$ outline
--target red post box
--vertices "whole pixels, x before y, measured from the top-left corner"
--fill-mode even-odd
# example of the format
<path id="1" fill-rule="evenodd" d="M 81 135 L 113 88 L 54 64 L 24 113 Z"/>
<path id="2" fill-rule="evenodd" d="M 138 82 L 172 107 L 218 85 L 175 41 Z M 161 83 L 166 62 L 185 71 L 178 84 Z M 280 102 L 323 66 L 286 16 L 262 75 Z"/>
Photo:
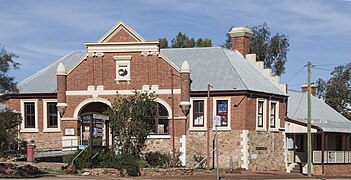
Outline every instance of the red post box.
<path id="1" fill-rule="evenodd" d="M 32 141 L 28 143 L 27 146 L 27 162 L 34 162 L 35 158 L 35 146 L 34 141 Z"/>

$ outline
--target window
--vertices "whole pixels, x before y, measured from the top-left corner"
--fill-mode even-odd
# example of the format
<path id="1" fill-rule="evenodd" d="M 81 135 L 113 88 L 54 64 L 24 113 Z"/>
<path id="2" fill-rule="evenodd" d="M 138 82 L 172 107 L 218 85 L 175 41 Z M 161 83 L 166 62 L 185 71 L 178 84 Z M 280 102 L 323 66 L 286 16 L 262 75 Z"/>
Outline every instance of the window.
<path id="1" fill-rule="evenodd" d="M 169 134 L 169 125 L 168 112 L 166 108 L 166 107 L 159 103 L 158 104 L 158 109 L 156 117 L 152 119 L 151 127 L 152 131 L 151 134 Z"/>
<path id="2" fill-rule="evenodd" d="M 57 109 L 56 105 L 58 104 L 55 102 L 48 102 L 47 105 L 47 122 L 48 128 L 58 128 L 58 122 Z"/>
<path id="3" fill-rule="evenodd" d="M 256 104 L 256 130 L 265 131 L 267 130 L 267 125 L 266 127 L 267 121 L 267 110 L 266 105 L 267 107 L 266 99 L 257 99 Z"/>
<path id="4" fill-rule="evenodd" d="M 191 98 L 190 102 L 191 102 L 190 115 L 189 126 L 190 124 L 189 130 L 192 131 L 207 131 L 207 98 L 205 97 L 194 97 L 196 98 Z"/>
<path id="5" fill-rule="evenodd" d="M 131 81 L 130 76 L 130 63 L 132 56 L 113 56 L 113 57 L 116 62 L 116 79 L 115 79 L 117 82 L 124 81 L 130 82 Z"/>
<path id="6" fill-rule="evenodd" d="M 270 127 L 272 128 L 276 128 L 276 106 L 277 104 L 273 102 L 271 103 L 270 114 Z"/>
<path id="7" fill-rule="evenodd" d="M 218 116 L 220 116 L 220 126 L 226 126 L 224 127 L 228 126 L 228 100 L 217 100 L 216 103 L 217 103 L 216 114 Z"/>
<path id="8" fill-rule="evenodd" d="M 269 115 L 269 128 L 272 130 L 278 130 L 280 122 L 279 124 L 279 101 L 272 101 L 270 102 Z"/>
<path id="9" fill-rule="evenodd" d="M 33 102 L 25 102 L 24 105 L 24 120 L 25 126 L 23 127 L 28 128 L 35 128 L 36 123 L 34 122 L 36 122 L 35 111 L 35 103 Z"/>
<path id="10" fill-rule="evenodd" d="M 194 100 L 193 103 L 193 126 L 196 127 L 204 127 L 204 100 Z"/>
<path id="11" fill-rule="evenodd" d="M 257 117 L 257 126 L 260 127 L 264 127 L 263 122 L 264 122 L 263 118 L 264 120 L 264 101 L 258 101 Z"/>

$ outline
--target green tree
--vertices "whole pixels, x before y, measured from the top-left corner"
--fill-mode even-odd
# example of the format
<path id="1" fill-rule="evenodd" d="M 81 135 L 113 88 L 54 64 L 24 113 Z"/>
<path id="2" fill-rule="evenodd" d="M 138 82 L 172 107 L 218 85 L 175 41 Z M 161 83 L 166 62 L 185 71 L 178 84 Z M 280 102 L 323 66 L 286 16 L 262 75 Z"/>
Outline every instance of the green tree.
<path id="1" fill-rule="evenodd" d="M 12 77 L 8 75 L 8 71 L 12 68 L 17 69 L 19 65 L 19 63 L 15 62 L 14 59 L 19 57 L 13 53 L 7 52 L 7 51 L 3 46 L 0 51 L 0 93 L 15 92 L 17 92 L 17 85 L 14 81 L 14 77 Z"/>
<path id="2" fill-rule="evenodd" d="M 110 122 L 113 129 L 115 135 L 114 139 L 115 145 L 119 152 L 139 156 L 141 151 L 144 146 L 147 137 L 151 131 L 151 122 L 150 118 L 154 117 L 156 113 L 157 107 L 157 103 L 155 102 L 155 98 L 152 94 L 135 92 L 134 95 L 127 96 L 117 95 L 112 105 L 112 109 L 109 110 Z"/>
<path id="3" fill-rule="evenodd" d="M 289 40 L 286 35 L 277 33 L 273 36 L 272 36 L 269 28 L 265 22 L 261 25 L 255 26 L 251 28 L 254 34 L 250 41 L 250 52 L 257 55 L 257 61 L 264 61 L 265 68 L 272 68 L 273 73 L 279 76 L 285 73 L 285 64 L 287 61 L 287 53 L 289 50 Z M 229 33 L 226 33 L 227 39 L 221 46 L 222 47 L 230 49 L 232 46 L 232 41 Z"/>
<path id="4" fill-rule="evenodd" d="M 350 120 L 351 120 L 351 63 L 348 63 L 348 64 L 335 67 L 333 71 L 331 73 L 331 77 L 330 79 L 326 81 L 322 79 L 318 79 L 317 83 L 317 96 L 325 100 L 326 103 Z"/>
<path id="5" fill-rule="evenodd" d="M 159 40 L 159 44 L 161 49 L 168 48 L 169 48 L 168 41 L 166 38 L 160 38 Z"/>
<path id="6" fill-rule="evenodd" d="M 208 38 L 202 39 L 203 38 L 198 38 L 196 41 L 194 38 L 190 38 L 184 33 L 179 32 L 176 36 L 176 37 L 171 40 L 171 48 L 184 48 L 203 47 L 211 47 L 212 45 L 212 40 Z M 169 48 L 168 42 L 166 38 L 162 38 L 160 39 L 159 40 L 160 44 L 160 48 Z"/>
<path id="7" fill-rule="evenodd" d="M 8 109 L 0 111 L 0 157 L 6 157 L 10 155 L 15 148 L 17 144 L 17 131 L 16 127 L 21 123 L 21 120 L 16 113 L 15 113 Z"/>
<path id="8" fill-rule="evenodd" d="M 11 153 L 12 147 L 17 144 L 17 131 L 16 127 L 21 123 L 21 121 L 17 114 L 12 111 L 5 108 L 0 110 L 0 157 L 6 157 Z M 18 57 L 14 54 L 6 51 L 6 50 L 3 46 L 0 51 L 0 94 L 12 92 L 18 92 L 16 85 L 14 81 L 14 77 L 9 76 L 8 73 L 11 67 L 17 69 L 20 63 L 17 63 L 13 60 Z M 0 100 L 3 101 L 2 97 Z"/>

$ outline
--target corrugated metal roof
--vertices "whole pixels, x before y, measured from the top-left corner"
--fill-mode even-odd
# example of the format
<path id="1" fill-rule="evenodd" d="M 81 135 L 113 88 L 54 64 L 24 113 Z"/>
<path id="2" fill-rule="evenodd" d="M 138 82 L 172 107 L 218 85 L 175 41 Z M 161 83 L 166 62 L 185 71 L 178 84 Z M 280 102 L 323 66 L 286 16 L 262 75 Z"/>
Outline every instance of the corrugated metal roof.
<path id="1" fill-rule="evenodd" d="M 207 84 L 209 83 L 213 86 L 212 91 L 235 90 L 249 90 L 277 94 L 286 95 L 274 82 L 267 77 L 250 61 L 243 58 L 241 54 L 236 51 L 218 47 L 210 47 L 208 48 L 186 48 L 162 49 L 161 53 L 174 63 L 176 66 L 180 67 L 184 60 L 188 60 L 191 70 L 191 77 L 192 81 L 191 88 L 192 91 L 207 91 Z M 81 51 L 77 52 L 73 52 L 58 60 L 18 84 L 20 93 L 52 93 L 56 92 L 56 68 L 61 61 L 65 66 L 67 71 L 69 71 L 86 55 L 86 51 Z"/>
<path id="2" fill-rule="evenodd" d="M 62 62 L 66 68 L 67 72 L 71 70 L 76 64 L 86 56 L 86 52 L 84 51 L 76 51 L 78 52 L 73 52 L 69 54 L 54 62 L 48 66 L 22 81 L 18 84 L 18 88 L 21 94 L 22 93 L 55 93 L 57 88 L 56 75 L 56 70 L 59 63 Z"/>
<path id="3" fill-rule="evenodd" d="M 312 117 L 311 124 L 319 127 L 325 132 L 334 132 L 347 133 L 351 133 L 351 121 L 350 121 L 332 108 L 328 105 L 322 100 L 316 97 L 312 96 L 311 100 L 312 112 Z M 289 90 L 288 93 L 289 97 L 288 102 L 288 118 L 299 121 L 303 123 L 307 123 L 307 93 L 298 92 L 298 91 Z"/>
<path id="4" fill-rule="evenodd" d="M 173 62 L 180 68 L 184 60 L 189 61 L 191 72 L 190 76 L 192 81 L 191 88 L 192 91 L 207 91 L 207 84 L 209 83 L 213 86 L 212 91 L 229 90 L 249 90 L 269 93 L 286 95 L 273 81 L 266 76 L 250 61 L 243 58 L 241 54 L 236 51 L 218 47 L 211 47 L 207 48 L 185 48 L 165 49 L 161 49 L 161 53 Z"/>

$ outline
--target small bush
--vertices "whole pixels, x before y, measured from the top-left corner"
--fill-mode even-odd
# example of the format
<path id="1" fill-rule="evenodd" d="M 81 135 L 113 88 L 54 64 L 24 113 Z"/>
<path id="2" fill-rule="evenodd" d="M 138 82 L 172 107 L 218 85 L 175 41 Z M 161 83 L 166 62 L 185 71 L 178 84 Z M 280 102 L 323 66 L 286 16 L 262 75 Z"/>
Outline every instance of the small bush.
<path id="1" fill-rule="evenodd" d="M 206 160 L 202 160 L 207 156 L 205 156 L 201 154 L 195 154 L 194 153 L 193 158 L 196 163 L 195 165 L 199 164 L 200 162 L 200 168 L 203 169 L 203 165 L 205 164 Z"/>
<path id="2" fill-rule="evenodd" d="M 98 168 L 116 168 L 117 160 L 117 158 L 115 152 L 110 150 L 93 150 L 93 154 L 94 156 L 97 152 L 98 153 L 93 160 L 93 167 Z M 89 168 L 91 167 L 89 150 L 84 151 L 78 158 L 77 157 L 74 163 L 75 167 L 80 170 L 84 168 Z M 64 162 L 69 164 L 72 162 L 73 158 L 77 156 L 81 151 L 77 151 L 77 152 L 64 158 Z"/>
<path id="3" fill-rule="evenodd" d="M 145 159 L 150 166 L 153 167 L 165 167 L 170 165 L 171 159 L 170 155 L 168 154 L 162 153 L 158 151 L 154 152 L 149 152 L 145 154 Z"/>
<path id="4" fill-rule="evenodd" d="M 119 169 L 122 176 L 124 176 L 123 172 L 125 172 L 122 170 L 126 170 L 128 176 L 139 176 L 141 175 L 140 170 L 139 162 L 140 158 L 138 156 L 134 156 L 129 154 L 121 154 L 117 156 L 117 169 Z"/>

